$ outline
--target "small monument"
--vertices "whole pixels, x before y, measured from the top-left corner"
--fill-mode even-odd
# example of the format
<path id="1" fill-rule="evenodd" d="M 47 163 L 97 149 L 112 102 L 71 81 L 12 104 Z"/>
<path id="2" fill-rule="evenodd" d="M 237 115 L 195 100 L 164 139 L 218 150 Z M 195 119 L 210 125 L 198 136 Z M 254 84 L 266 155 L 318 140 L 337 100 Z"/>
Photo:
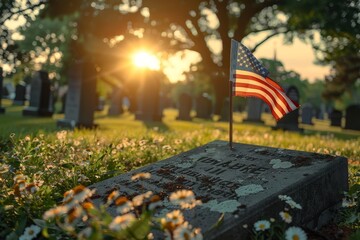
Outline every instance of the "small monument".
<path id="1" fill-rule="evenodd" d="M 122 104 L 123 99 L 122 92 L 121 88 L 117 87 L 114 87 L 111 97 L 111 101 L 110 106 L 108 111 L 108 115 L 113 116 L 119 115 L 123 113 L 124 112 L 123 107 L 123 102 Z"/>
<path id="2" fill-rule="evenodd" d="M 31 81 L 30 102 L 29 106 L 24 109 L 22 113 L 25 116 L 34 116 L 51 117 L 53 114 L 52 108 L 50 100 L 50 93 L 51 95 L 50 86 L 51 84 L 46 71 L 36 71 Z"/>
<path id="3" fill-rule="evenodd" d="M 162 121 L 162 110 L 160 104 L 160 86 L 161 74 L 156 71 L 148 70 L 144 70 L 145 72 L 144 78 L 139 90 L 138 95 L 138 106 L 135 118 L 138 120 L 145 121 Z"/>
<path id="4" fill-rule="evenodd" d="M 321 154 L 235 143 L 233 150 L 229 148 L 228 142 L 220 141 L 215 141 L 205 145 L 155 163 L 89 186 L 91 189 L 96 188 L 97 197 L 93 200 L 97 205 L 106 200 L 107 195 L 117 188 L 124 196 L 134 196 L 150 191 L 160 196 L 165 203 L 159 212 L 169 212 L 177 208 L 166 201 L 171 193 L 177 190 L 184 189 L 192 190 L 198 200 L 202 200 L 202 204 L 190 210 L 183 211 L 186 220 L 194 227 L 199 227 L 207 240 L 222 239 L 250 239 L 249 229 L 242 228 L 244 224 L 251 226 L 260 219 L 276 218 L 286 205 L 279 199 L 279 195 L 285 195 L 289 196 L 304 208 L 292 214 L 293 220 L 292 224 L 296 226 L 305 226 L 311 229 L 319 227 L 330 220 L 329 215 L 323 214 L 335 209 L 341 205 L 344 191 L 348 191 L 348 167 L 346 158 Z M 141 172 L 147 172 L 151 174 L 151 178 L 132 181 L 131 176 Z M 117 215 L 116 205 L 108 209 L 111 214 Z M 222 224 L 218 224 L 218 220 L 223 216 Z M 163 236 L 156 236 L 155 239 L 164 239 Z"/>
<path id="5" fill-rule="evenodd" d="M 5 108 L 2 107 L 3 90 L 3 70 L 0 66 L 0 114 L 6 113 L 5 112 Z"/>
<path id="6" fill-rule="evenodd" d="M 178 115 L 176 119 L 178 120 L 191 121 L 192 100 L 192 99 L 191 95 L 186 93 L 182 93 L 179 98 L 178 107 L 179 114 Z"/>
<path id="7" fill-rule="evenodd" d="M 345 129 L 357 130 L 360 131 L 360 105 L 351 105 L 346 109 L 345 122 Z"/>
<path id="8" fill-rule="evenodd" d="M 273 129 L 281 129 L 287 131 L 303 131 L 303 129 L 299 128 L 299 109 L 297 108 L 296 110 L 292 111 L 279 120 L 276 125 Z M 292 100 L 298 103 L 299 103 L 300 97 L 298 89 L 294 86 L 290 86 L 286 91 L 286 95 Z"/>
<path id="9" fill-rule="evenodd" d="M 261 121 L 261 116 L 263 109 L 263 101 L 260 99 L 251 97 L 247 99 L 247 118 L 243 120 L 244 122 L 257 123 L 264 123 L 262 119 Z"/>
<path id="10" fill-rule="evenodd" d="M 314 114 L 314 109 L 310 103 L 306 103 L 301 106 L 301 119 L 303 124 L 313 125 L 312 119 Z"/>
<path id="11" fill-rule="evenodd" d="M 206 119 L 211 119 L 212 111 L 212 102 L 208 94 L 206 93 L 204 93 L 196 98 L 196 116 L 197 118 Z"/>
<path id="12" fill-rule="evenodd" d="M 342 125 L 342 112 L 339 110 L 333 109 L 330 114 L 330 125 L 332 126 L 341 127 Z"/>
<path id="13" fill-rule="evenodd" d="M 26 101 L 26 87 L 25 83 L 17 83 L 15 87 L 15 98 L 13 100 L 13 105 L 24 106 Z"/>
<path id="14" fill-rule="evenodd" d="M 69 83 L 68 90 L 66 96 L 65 118 L 57 121 L 57 126 L 61 127 L 70 128 L 91 128 L 95 127 L 94 120 L 94 113 L 96 106 L 96 72 L 95 68 L 91 62 L 87 60 L 75 60 L 70 69 L 69 74 Z"/>

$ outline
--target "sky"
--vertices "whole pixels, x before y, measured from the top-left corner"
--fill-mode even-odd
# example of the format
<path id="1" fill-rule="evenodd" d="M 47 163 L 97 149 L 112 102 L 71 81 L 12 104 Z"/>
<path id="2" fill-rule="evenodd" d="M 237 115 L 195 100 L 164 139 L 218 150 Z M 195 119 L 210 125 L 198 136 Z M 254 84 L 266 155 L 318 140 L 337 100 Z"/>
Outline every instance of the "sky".
<path id="1" fill-rule="evenodd" d="M 274 55 L 275 47 L 276 49 L 276 58 L 284 64 L 285 70 L 289 71 L 292 70 L 300 74 L 303 79 L 307 79 L 311 82 L 317 79 L 324 79 L 324 76 L 329 74 L 330 70 L 330 66 L 321 66 L 315 64 L 315 55 L 311 45 L 310 44 L 306 44 L 299 40 L 295 38 L 292 45 L 285 45 L 282 36 L 273 37 L 257 48 L 254 54 L 256 58 L 264 58 L 273 59 Z M 253 37 L 245 39 L 243 43 L 249 48 L 253 47 L 261 38 L 258 36 Z"/>

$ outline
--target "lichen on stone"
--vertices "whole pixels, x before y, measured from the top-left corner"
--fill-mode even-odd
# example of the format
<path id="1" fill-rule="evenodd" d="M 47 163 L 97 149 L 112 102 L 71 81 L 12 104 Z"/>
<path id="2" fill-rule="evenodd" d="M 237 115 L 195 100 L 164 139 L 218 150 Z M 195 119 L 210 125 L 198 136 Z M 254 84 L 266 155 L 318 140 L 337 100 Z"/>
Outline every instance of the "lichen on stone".
<path id="1" fill-rule="evenodd" d="M 239 197 L 257 193 L 263 191 L 264 191 L 264 189 L 261 185 L 255 184 L 251 184 L 243 186 L 242 186 L 236 189 L 235 191 L 236 193 Z"/>
<path id="2" fill-rule="evenodd" d="M 203 207 L 210 208 L 211 211 L 214 211 L 222 213 L 231 213 L 237 210 L 238 207 L 242 205 L 237 201 L 235 200 L 228 200 L 221 202 L 217 203 L 219 202 L 216 200 L 212 200 L 208 202 L 201 205 Z"/>
<path id="3" fill-rule="evenodd" d="M 273 165 L 272 168 L 277 169 L 282 168 L 284 169 L 292 167 L 293 165 L 295 165 L 290 162 L 286 161 L 282 161 L 279 159 L 272 159 L 270 162 L 271 165 Z"/>

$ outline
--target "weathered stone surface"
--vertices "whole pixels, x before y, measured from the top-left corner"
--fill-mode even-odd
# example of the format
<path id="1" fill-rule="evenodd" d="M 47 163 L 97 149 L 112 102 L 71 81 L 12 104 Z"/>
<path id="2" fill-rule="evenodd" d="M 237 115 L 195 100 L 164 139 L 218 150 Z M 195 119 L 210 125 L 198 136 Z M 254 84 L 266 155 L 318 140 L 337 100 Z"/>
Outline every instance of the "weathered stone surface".
<path id="1" fill-rule="evenodd" d="M 166 199 L 169 194 L 179 189 L 190 189 L 194 191 L 197 198 L 202 200 L 203 204 L 193 209 L 184 211 L 185 218 L 194 226 L 201 228 L 205 239 L 248 239 L 248 230 L 242 228 L 243 224 L 247 224 L 251 227 L 254 222 L 261 219 L 278 218 L 278 214 L 284 207 L 284 203 L 279 200 L 278 195 L 289 195 L 302 206 L 303 210 L 298 210 L 293 216 L 293 223 L 297 225 L 306 225 L 313 228 L 322 213 L 336 206 L 341 202 L 342 194 L 348 187 L 347 162 L 346 158 L 320 154 L 234 143 L 234 150 L 230 150 L 226 141 L 215 141 L 205 145 L 133 171 L 90 186 L 97 189 L 97 196 L 94 200 L 97 204 L 114 189 L 118 189 L 124 194 L 131 196 L 143 193 L 150 190 Z M 139 172 L 150 172 L 152 178 L 133 182 L 130 177 Z M 217 228 L 212 228 L 224 212 L 224 222 Z M 165 203 L 166 208 L 170 211 L 174 208 Z M 115 215 L 115 209 L 111 207 L 110 211 Z"/>

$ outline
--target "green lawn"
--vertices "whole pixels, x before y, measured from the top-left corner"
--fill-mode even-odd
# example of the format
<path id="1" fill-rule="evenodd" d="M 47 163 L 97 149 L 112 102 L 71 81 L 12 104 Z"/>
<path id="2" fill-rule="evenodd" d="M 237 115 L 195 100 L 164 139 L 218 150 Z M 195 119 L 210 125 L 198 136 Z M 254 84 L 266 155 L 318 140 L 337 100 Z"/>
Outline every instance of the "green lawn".
<path id="1" fill-rule="evenodd" d="M 23 117 L 21 113 L 23 107 L 11 105 L 10 101 L 5 100 L 2 105 L 6 107 L 6 113 L 0 116 L 0 181 L 3 186 L 0 190 L 0 240 L 13 232 L 15 239 L 23 233 L 25 227 L 33 223 L 48 209 L 59 203 L 64 192 L 80 184 L 85 186 L 139 167 L 171 156 L 214 140 L 228 140 L 228 122 L 207 121 L 196 119 L 190 122 L 174 120 L 177 114 L 174 109 L 165 109 L 163 123 L 146 123 L 134 120 L 134 116 L 130 114 L 124 114 L 118 117 L 107 117 L 106 111 L 96 112 L 95 121 L 98 127 L 92 130 L 86 130 L 64 131 L 56 127 L 56 120 L 65 117 L 57 113 L 51 118 Z M 270 115 L 263 115 L 266 125 L 246 124 L 240 123 L 244 116 L 235 112 L 234 135 L 234 142 L 244 143 L 322 153 L 343 156 L 349 158 L 349 185 L 359 184 L 360 156 L 360 132 L 344 130 L 339 128 L 329 127 L 329 123 L 325 121 L 315 121 L 315 126 L 300 126 L 305 129 L 303 133 L 276 131 L 271 130 L 271 126 L 276 124 Z M 34 183 L 38 188 L 36 193 L 28 195 L 20 194 L 16 176 L 23 176 L 27 185 Z"/>

